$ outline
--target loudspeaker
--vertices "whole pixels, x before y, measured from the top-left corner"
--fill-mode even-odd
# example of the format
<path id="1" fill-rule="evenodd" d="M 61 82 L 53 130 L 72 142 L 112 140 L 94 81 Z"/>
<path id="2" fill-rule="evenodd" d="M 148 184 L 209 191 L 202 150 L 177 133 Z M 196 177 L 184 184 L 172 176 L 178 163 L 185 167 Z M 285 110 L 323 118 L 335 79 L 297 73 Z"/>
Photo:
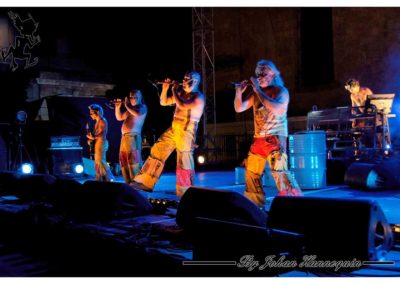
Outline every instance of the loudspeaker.
<path id="1" fill-rule="evenodd" d="M 124 183 L 90 181 L 86 181 L 83 185 L 83 190 L 79 196 L 80 199 L 76 201 L 77 212 L 78 218 L 82 218 L 86 220 L 104 220 L 147 215 L 152 213 L 152 207 L 148 200 L 138 191 Z"/>
<path id="2" fill-rule="evenodd" d="M 85 201 L 82 197 L 84 193 L 84 185 L 73 179 L 62 178 L 58 178 L 52 185 L 52 189 L 49 195 L 49 201 L 54 205 L 56 209 L 62 211 L 68 215 L 75 216 L 79 216 L 81 208 L 85 206 Z"/>
<path id="3" fill-rule="evenodd" d="M 41 199 L 48 196 L 51 190 L 52 184 L 57 180 L 54 176 L 46 174 L 35 174 L 25 175 L 20 173 L 14 172 L 2 172 L 0 175 L 0 191 L 1 195 L 13 195 L 23 200 L 29 201 Z"/>
<path id="4" fill-rule="evenodd" d="M 261 270 L 257 267 L 249 268 L 256 263 L 254 262 L 259 260 L 259 265 L 263 264 L 268 256 L 274 257 L 276 262 L 283 253 L 287 261 L 292 260 L 301 253 L 302 245 L 302 236 L 288 232 L 272 230 L 262 227 L 206 218 L 197 217 L 194 233 L 193 261 L 234 261 L 238 264 L 230 267 L 217 266 L 214 270 L 207 270 L 207 272 L 212 272 L 214 276 L 253 275 L 274 275 L 294 268 L 292 266 L 287 269 L 282 266 L 276 266 L 266 267 Z"/>
<path id="5" fill-rule="evenodd" d="M 356 259 L 362 261 L 382 259 L 390 249 L 393 243 L 393 236 L 389 225 L 380 207 L 376 202 L 365 200 L 354 200 L 329 198 L 293 197 L 275 197 L 269 212 L 269 216 L 267 224 L 268 228 L 282 230 L 296 233 L 304 235 L 304 240 L 305 254 L 310 255 L 315 255 L 318 260 L 351 260 Z"/>
<path id="6" fill-rule="evenodd" d="M 384 182 L 383 178 L 379 175 L 375 169 L 377 165 L 366 163 L 352 163 L 347 170 L 344 178 L 344 182 L 349 185 L 355 187 L 372 190 L 381 189 L 384 187 Z"/>
<path id="7" fill-rule="evenodd" d="M 74 176 L 79 175 L 74 172 L 74 166 L 78 164 L 83 165 L 82 158 L 82 147 L 73 147 L 69 148 L 65 147 L 66 148 L 50 148 L 51 160 L 50 158 L 51 163 L 50 167 L 52 175 L 61 176 Z"/>
<path id="8" fill-rule="evenodd" d="M 181 228 L 188 229 L 193 229 L 194 225 L 194 219 L 197 217 L 202 217 L 235 222 L 239 223 L 265 227 L 267 217 L 265 213 L 261 210 L 251 201 L 239 193 L 225 190 L 220 190 L 197 187 L 190 187 L 181 198 L 177 211 L 176 222 Z"/>
<path id="9" fill-rule="evenodd" d="M 268 231 L 266 227 L 262 227 L 230 222 L 207 218 L 197 217 L 195 220 L 193 248 L 193 261 L 229 261 L 239 263 L 251 263 L 250 257 L 262 261 L 268 255 L 277 254 L 277 247 L 274 247 Z M 236 265 L 220 265 L 214 266 L 210 265 L 206 267 L 197 267 L 201 270 L 202 276 L 262 276 L 269 276 L 278 274 L 278 269 L 267 269 L 259 272 L 258 267 L 253 270 L 248 270 L 249 266 L 240 268 Z"/>
<path id="10" fill-rule="evenodd" d="M 400 175 L 398 174 L 398 170 L 400 167 L 400 158 L 389 157 L 391 158 L 384 160 L 379 163 L 375 165 L 374 170 L 383 181 L 385 189 L 386 188 L 391 189 L 400 187 Z"/>

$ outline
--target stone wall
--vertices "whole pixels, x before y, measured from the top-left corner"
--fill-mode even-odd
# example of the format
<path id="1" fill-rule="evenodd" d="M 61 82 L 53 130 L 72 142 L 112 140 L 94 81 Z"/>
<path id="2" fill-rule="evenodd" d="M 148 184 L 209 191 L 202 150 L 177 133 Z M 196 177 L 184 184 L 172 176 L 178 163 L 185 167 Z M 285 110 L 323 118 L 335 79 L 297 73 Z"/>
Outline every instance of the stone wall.
<path id="1" fill-rule="evenodd" d="M 115 85 L 98 82 L 88 82 L 83 79 L 80 80 L 68 78 L 61 73 L 49 72 L 41 72 L 39 78 L 32 80 L 27 90 L 27 101 L 33 101 L 47 97 L 57 95 L 62 96 L 85 97 L 105 97 L 107 91 L 113 89 Z M 46 103 L 44 100 L 37 117 L 38 120 L 48 120 L 48 112 Z"/>
<path id="2" fill-rule="evenodd" d="M 291 88 L 295 87 L 298 59 L 298 8 L 214 8 L 215 43 L 216 79 L 216 91 L 226 88 L 227 84 L 232 81 L 238 81 L 250 78 L 254 73 L 255 64 L 259 59 L 266 58 L 272 59 L 282 73 L 287 85 Z"/>
<path id="3" fill-rule="evenodd" d="M 341 82 L 345 82 L 348 78 L 353 77 L 360 79 L 362 85 L 370 87 L 375 93 L 394 92 L 400 90 L 400 85 L 398 78 L 400 74 L 400 19 L 399 21 L 400 8 L 396 7 L 384 8 L 377 8 L 332 8 L 333 18 L 334 50 L 335 78 Z"/>
<path id="4" fill-rule="evenodd" d="M 216 74 L 216 87 L 217 93 L 229 89 L 229 82 L 247 79 L 254 73 L 254 66 L 259 58 L 269 58 L 275 62 L 291 94 L 291 102 L 289 108 L 289 115 L 306 115 L 313 105 L 323 108 L 331 108 L 350 104 L 349 97 L 343 86 L 347 79 L 353 77 L 360 79 L 361 83 L 371 88 L 375 93 L 400 92 L 400 25 L 400 8 L 395 7 L 387 8 L 332 8 L 334 78 L 331 84 L 303 90 L 299 88 L 301 46 L 300 29 L 300 8 L 276 8 L 214 8 L 215 44 Z M 241 121 L 246 118 L 244 114 L 237 114 L 236 120 Z M 230 86 L 232 94 L 235 91 Z"/>

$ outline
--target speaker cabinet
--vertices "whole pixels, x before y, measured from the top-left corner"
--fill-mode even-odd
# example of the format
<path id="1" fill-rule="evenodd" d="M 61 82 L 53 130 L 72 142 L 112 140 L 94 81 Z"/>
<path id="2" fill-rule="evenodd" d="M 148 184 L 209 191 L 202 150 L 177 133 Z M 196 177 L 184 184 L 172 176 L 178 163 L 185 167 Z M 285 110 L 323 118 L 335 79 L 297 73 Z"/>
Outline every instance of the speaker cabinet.
<path id="1" fill-rule="evenodd" d="M 80 198 L 76 200 L 77 216 L 78 217 L 89 220 L 102 220 L 123 218 L 128 217 L 141 216 L 151 214 L 153 210 L 152 206 L 146 198 L 141 193 L 125 183 L 109 182 L 87 181 L 83 185 L 83 190 L 79 196 Z"/>
<path id="2" fill-rule="evenodd" d="M 198 217 L 195 221 L 194 233 L 193 260 L 219 263 L 224 262 L 236 263 L 229 265 L 213 265 L 195 267 L 192 269 L 201 269 L 202 276 L 223 276 L 227 277 L 236 276 L 261 276 L 259 275 L 269 276 L 277 274 L 278 269 L 267 269 L 259 272 L 258 267 L 250 271 L 244 267 L 238 267 L 237 264 L 241 262 L 249 264 L 251 258 L 262 261 L 267 255 L 272 254 L 273 247 L 268 230 L 264 227 L 255 226 L 206 218 Z"/>
<path id="3" fill-rule="evenodd" d="M 395 157 L 391 157 L 388 159 L 386 159 L 377 163 L 354 163 L 350 165 L 346 172 L 345 177 L 345 183 L 355 188 L 378 191 L 389 189 L 397 189 L 400 185 L 400 176 L 397 172 L 400 167 L 400 158 Z"/>
<path id="4" fill-rule="evenodd" d="M 74 172 L 74 166 L 78 164 L 83 165 L 82 158 L 82 147 L 65 147 L 63 148 L 49 148 L 51 158 L 50 161 L 50 165 L 51 173 L 56 176 L 67 177 L 69 176 L 74 177 L 81 175 Z"/>
<path id="5" fill-rule="evenodd" d="M 400 158 L 396 157 L 391 157 L 388 159 L 386 159 L 375 165 L 374 170 L 383 181 L 385 190 L 386 189 L 396 189 L 400 187 L 400 175 L 398 174 L 398 170 L 400 167 Z"/>
<path id="6" fill-rule="evenodd" d="M 56 179 L 54 176 L 46 174 L 34 174 L 26 175 L 15 172 L 0 172 L 0 195 L 13 195 L 23 200 L 27 201 L 31 201 L 41 199 L 48 196 L 52 189 L 52 186 Z"/>
<path id="7" fill-rule="evenodd" d="M 275 197 L 269 212 L 269 216 L 267 224 L 268 228 L 282 230 L 302 234 L 304 235 L 305 249 L 306 254 L 311 255 L 316 255 L 318 259 L 335 260 L 351 260 L 355 258 L 361 261 L 374 260 L 381 260 L 390 249 L 393 243 L 393 237 L 390 226 L 387 221 L 380 207 L 376 202 L 364 200 L 358 200 L 327 198 L 291 197 Z"/>
<path id="8" fill-rule="evenodd" d="M 239 223 L 265 227 L 267 217 L 265 213 L 261 210 L 251 201 L 242 195 L 236 192 L 196 187 L 190 187 L 181 198 L 178 208 L 176 220 L 178 225 L 182 228 L 187 229 L 193 228 L 194 224 L 194 219 L 197 217 L 202 217 L 228 221 L 233 221 Z"/>
<path id="9" fill-rule="evenodd" d="M 363 163 L 354 163 L 349 166 L 346 172 L 344 179 L 345 183 L 353 187 L 370 190 L 384 189 L 384 181 L 381 176 L 377 173 L 375 164 Z"/>

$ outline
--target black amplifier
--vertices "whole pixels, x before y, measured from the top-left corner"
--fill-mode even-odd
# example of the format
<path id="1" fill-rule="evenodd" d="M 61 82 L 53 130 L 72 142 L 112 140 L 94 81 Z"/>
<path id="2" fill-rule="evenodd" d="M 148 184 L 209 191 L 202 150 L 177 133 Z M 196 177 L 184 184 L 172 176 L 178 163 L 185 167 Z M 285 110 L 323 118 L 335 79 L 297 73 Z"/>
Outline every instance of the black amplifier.
<path id="1" fill-rule="evenodd" d="M 82 155 L 82 147 L 54 147 L 49 149 L 50 153 L 49 168 L 52 174 L 56 176 L 78 176 L 82 173 L 78 173 L 74 170 L 76 166 L 79 165 L 83 166 Z"/>

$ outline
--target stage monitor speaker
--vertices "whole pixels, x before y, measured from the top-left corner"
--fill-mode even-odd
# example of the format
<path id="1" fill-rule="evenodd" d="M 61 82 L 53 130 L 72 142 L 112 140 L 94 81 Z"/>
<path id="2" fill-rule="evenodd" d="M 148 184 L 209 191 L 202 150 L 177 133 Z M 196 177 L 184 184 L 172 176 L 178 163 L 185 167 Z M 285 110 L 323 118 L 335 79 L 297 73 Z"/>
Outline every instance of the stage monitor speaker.
<path id="1" fill-rule="evenodd" d="M 370 190 L 379 190 L 384 188 L 384 180 L 381 175 L 380 176 L 376 170 L 376 165 L 367 163 L 355 163 L 351 164 L 348 168 L 345 174 L 344 180 L 345 184 L 347 184 L 353 187 Z"/>
<path id="2" fill-rule="evenodd" d="M 269 232 L 266 227 L 262 227 L 230 222 L 207 218 L 197 217 L 195 220 L 193 247 L 193 261 L 205 261 L 209 262 L 214 261 L 227 261 L 239 263 L 242 262 L 247 264 L 252 263 L 250 259 L 245 260 L 247 256 L 252 257 L 256 260 L 263 260 L 268 255 L 277 254 L 277 247 L 274 247 L 270 237 Z M 278 269 L 267 269 L 260 271 L 258 267 L 253 270 L 248 270 L 249 267 L 239 267 L 236 265 L 218 265 L 214 266 L 210 265 L 207 267 L 197 267 L 201 272 L 203 276 L 222 276 L 226 277 L 237 276 L 270 276 L 278 274 Z M 192 272 L 196 272 L 196 267 L 194 267 Z"/>
<path id="3" fill-rule="evenodd" d="M 390 158 L 384 160 L 379 163 L 377 163 L 373 169 L 383 181 L 384 187 L 386 189 L 396 189 L 400 187 L 400 176 L 398 172 L 398 171 L 400 167 L 400 158 L 394 157 L 388 157 Z"/>
<path id="4" fill-rule="evenodd" d="M 269 276 L 274 275 L 292 270 L 293 267 L 284 268 L 283 266 L 267 267 L 260 269 L 256 266 L 249 270 L 258 260 L 260 266 L 265 263 L 265 259 L 269 256 L 274 258 L 273 261 L 277 261 L 280 256 L 284 254 L 287 261 L 293 260 L 301 253 L 303 240 L 301 235 L 280 231 L 271 230 L 264 227 L 243 224 L 206 218 L 199 217 L 195 219 L 196 223 L 194 230 L 193 260 L 198 261 L 227 261 L 236 262 L 237 265 L 229 266 L 221 266 L 211 267 L 207 270 L 211 275 L 206 276 Z"/>
<path id="5" fill-rule="evenodd" d="M 52 185 L 52 189 L 49 195 L 49 201 L 54 205 L 56 209 L 61 211 L 69 215 L 79 215 L 80 209 L 78 209 L 85 205 L 82 199 L 84 189 L 82 184 L 74 179 L 62 178 L 58 178 Z"/>
<path id="6" fill-rule="evenodd" d="M 65 147 L 63 148 L 49 148 L 51 156 L 51 163 L 50 167 L 51 169 L 51 173 L 56 176 L 63 177 L 75 177 L 81 175 L 74 172 L 74 166 L 78 164 L 83 165 L 82 156 L 82 147 Z"/>
<path id="7" fill-rule="evenodd" d="M 0 175 L 0 189 L 1 195 L 13 195 L 19 198 L 27 201 L 31 201 L 40 199 L 45 198 L 49 195 L 52 185 L 56 180 L 54 176 L 46 174 L 31 174 L 27 175 L 14 172 L 2 172 Z"/>
<path id="8" fill-rule="evenodd" d="M 86 181 L 83 185 L 84 190 L 82 192 L 81 199 L 78 201 L 77 206 L 79 208 L 80 212 L 78 217 L 89 220 L 103 220 L 147 215 L 151 214 L 153 209 L 151 204 L 149 202 L 141 193 L 125 183 L 109 182 Z"/>
<path id="9" fill-rule="evenodd" d="M 177 223 L 181 228 L 188 229 L 193 229 L 194 225 L 194 219 L 197 217 L 211 218 L 221 220 L 229 221 L 256 226 L 265 227 L 267 218 L 266 214 L 251 201 L 239 193 L 226 190 L 221 190 L 196 187 L 190 187 L 182 197 L 178 207 L 176 219 Z"/>
<path id="10" fill-rule="evenodd" d="M 390 227 L 380 207 L 376 202 L 365 200 L 338 199 L 334 198 L 288 197 L 275 197 L 269 212 L 269 216 L 267 224 L 268 228 L 282 230 L 296 233 L 304 235 L 305 254 L 310 255 L 315 255 L 318 260 L 353 260 L 354 258 L 360 261 L 377 260 L 383 259 L 386 254 L 390 249 L 393 243 L 393 235 Z"/>

